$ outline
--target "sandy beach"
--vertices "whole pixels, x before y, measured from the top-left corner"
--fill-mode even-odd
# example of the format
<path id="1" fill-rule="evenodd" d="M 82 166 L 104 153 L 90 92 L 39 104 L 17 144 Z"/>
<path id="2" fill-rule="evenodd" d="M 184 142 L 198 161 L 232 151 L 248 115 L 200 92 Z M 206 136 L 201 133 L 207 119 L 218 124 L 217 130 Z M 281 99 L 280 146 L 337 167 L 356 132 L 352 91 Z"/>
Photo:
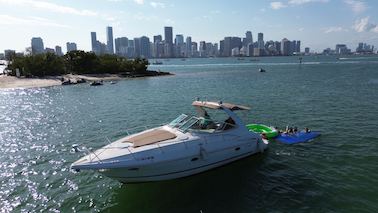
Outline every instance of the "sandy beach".
<path id="1" fill-rule="evenodd" d="M 123 79 L 117 75 L 109 75 L 111 74 L 103 75 L 77 75 L 67 74 L 69 75 L 60 76 L 56 76 L 45 78 L 22 78 L 24 77 L 19 78 L 12 76 L 0 75 L 0 88 L 24 88 L 45 87 L 61 85 L 61 80 L 59 80 L 63 77 L 66 80 L 70 79 L 71 81 L 75 82 L 79 79 L 84 79 L 88 81 L 97 81 L 102 80 L 106 81 L 117 80 Z"/>

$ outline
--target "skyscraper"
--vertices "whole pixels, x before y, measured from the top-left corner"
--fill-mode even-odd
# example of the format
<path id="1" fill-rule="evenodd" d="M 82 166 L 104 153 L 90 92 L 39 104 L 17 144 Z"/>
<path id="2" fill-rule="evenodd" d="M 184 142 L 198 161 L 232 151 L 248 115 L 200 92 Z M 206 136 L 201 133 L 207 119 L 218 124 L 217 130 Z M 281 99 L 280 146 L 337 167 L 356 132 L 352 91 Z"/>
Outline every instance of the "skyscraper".
<path id="1" fill-rule="evenodd" d="M 97 54 L 99 53 L 99 49 L 98 45 L 99 47 L 97 40 L 96 32 L 91 32 L 91 40 L 92 52 L 95 52 L 93 53 Z"/>
<path id="2" fill-rule="evenodd" d="M 162 41 L 162 36 L 160 35 L 155 35 L 153 38 L 154 43 L 157 43 Z"/>
<path id="3" fill-rule="evenodd" d="M 172 27 L 164 27 L 164 37 L 165 41 L 164 48 L 165 57 L 172 57 L 173 47 L 173 31 Z"/>
<path id="4" fill-rule="evenodd" d="M 66 44 L 67 48 L 67 52 L 76 51 L 77 50 L 77 46 L 76 43 L 72 42 L 67 42 Z"/>
<path id="5" fill-rule="evenodd" d="M 63 56 L 63 54 L 61 46 L 55 46 L 55 51 L 56 55 L 61 56 Z"/>
<path id="6" fill-rule="evenodd" d="M 173 44 L 173 28 L 171 27 L 164 27 L 164 32 L 165 32 L 164 36 L 165 40 L 165 43 L 169 44 Z"/>
<path id="7" fill-rule="evenodd" d="M 141 45 L 140 38 L 134 38 L 134 51 L 135 55 L 133 56 L 138 57 L 142 56 L 141 55 L 141 48 L 140 43 Z"/>
<path id="8" fill-rule="evenodd" d="M 191 57 L 192 55 L 192 39 L 189 35 L 187 38 L 186 36 L 186 57 Z"/>
<path id="9" fill-rule="evenodd" d="M 33 55 L 38 54 L 44 53 L 44 46 L 42 38 L 38 37 L 34 37 L 31 39 L 31 43 L 32 53 Z"/>
<path id="10" fill-rule="evenodd" d="M 258 48 L 260 49 L 264 49 L 264 42 L 263 33 L 258 33 Z"/>
<path id="11" fill-rule="evenodd" d="M 301 46 L 300 48 L 301 44 L 301 42 L 299 39 L 296 44 L 296 48 L 295 52 L 300 53 L 301 51 Z"/>
<path id="12" fill-rule="evenodd" d="M 120 38 L 116 38 L 115 41 L 115 53 L 120 56 L 125 56 L 127 55 L 128 39 L 127 37 L 122 37 Z"/>
<path id="13" fill-rule="evenodd" d="M 289 55 L 290 47 L 290 43 L 291 43 L 288 39 L 284 38 L 283 40 L 282 38 L 281 45 L 281 55 L 287 56 Z"/>
<path id="14" fill-rule="evenodd" d="M 242 41 L 244 41 L 243 44 L 243 46 L 248 47 L 249 44 L 254 42 L 253 41 L 252 33 L 251 31 L 247 31 L 246 34 L 246 38 Z"/>
<path id="15" fill-rule="evenodd" d="M 148 37 L 144 36 L 143 36 L 139 39 L 140 43 L 140 56 L 144 58 L 150 58 L 151 54 L 150 53 L 150 41 Z"/>
<path id="16" fill-rule="evenodd" d="M 182 34 L 178 34 L 177 36 L 176 34 L 175 43 L 176 45 L 180 45 L 184 43 L 184 38 Z"/>
<path id="17" fill-rule="evenodd" d="M 112 27 L 108 26 L 106 29 L 107 33 L 107 52 L 110 54 L 114 54 L 113 38 L 113 31 Z"/>

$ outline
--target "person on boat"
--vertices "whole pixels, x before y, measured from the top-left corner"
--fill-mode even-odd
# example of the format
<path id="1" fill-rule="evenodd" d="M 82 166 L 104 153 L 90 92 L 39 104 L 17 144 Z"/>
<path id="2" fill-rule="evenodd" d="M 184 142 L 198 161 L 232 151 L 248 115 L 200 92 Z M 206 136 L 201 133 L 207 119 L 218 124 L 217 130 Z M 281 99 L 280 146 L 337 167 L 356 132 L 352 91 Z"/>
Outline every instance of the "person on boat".
<path id="1" fill-rule="evenodd" d="M 225 125 L 223 129 L 226 130 L 233 128 L 236 123 L 235 122 L 230 116 L 228 119 L 226 119 L 224 123 Z"/>
<path id="2" fill-rule="evenodd" d="M 206 112 L 208 111 L 205 111 L 203 117 L 201 119 L 200 124 L 200 128 L 203 129 L 209 129 L 213 128 L 214 124 L 215 125 L 213 121 L 211 120 L 210 115 Z"/>
<path id="3" fill-rule="evenodd" d="M 296 127 L 294 127 L 293 131 L 295 135 L 298 131 L 298 128 Z"/>
<path id="4" fill-rule="evenodd" d="M 312 131 L 310 129 L 306 127 L 305 130 L 304 128 L 305 133 L 310 133 Z"/>

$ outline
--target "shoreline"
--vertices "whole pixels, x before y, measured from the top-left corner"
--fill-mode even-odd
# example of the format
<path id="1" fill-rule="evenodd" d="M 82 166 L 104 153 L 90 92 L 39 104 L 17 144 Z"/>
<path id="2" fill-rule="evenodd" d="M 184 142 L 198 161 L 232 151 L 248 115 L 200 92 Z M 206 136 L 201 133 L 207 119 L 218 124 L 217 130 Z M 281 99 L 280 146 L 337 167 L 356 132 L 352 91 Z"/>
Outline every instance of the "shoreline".
<path id="1" fill-rule="evenodd" d="M 48 76 L 40 78 L 29 78 L 21 77 L 19 78 L 14 76 L 0 75 L 0 89 L 5 89 L 28 88 L 37 88 L 44 87 L 57 86 L 62 85 L 61 79 L 69 80 L 72 82 L 76 82 L 81 79 L 83 79 L 89 82 L 94 81 L 108 81 L 129 79 L 133 78 L 150 77 L 164 76 L 175 75 L 168 72 L 148 71 L 148 72 L 137 74 L 132 73 L 114 74 L 87 74 L 83 75 L 69 74 L 58 76 Z"/>

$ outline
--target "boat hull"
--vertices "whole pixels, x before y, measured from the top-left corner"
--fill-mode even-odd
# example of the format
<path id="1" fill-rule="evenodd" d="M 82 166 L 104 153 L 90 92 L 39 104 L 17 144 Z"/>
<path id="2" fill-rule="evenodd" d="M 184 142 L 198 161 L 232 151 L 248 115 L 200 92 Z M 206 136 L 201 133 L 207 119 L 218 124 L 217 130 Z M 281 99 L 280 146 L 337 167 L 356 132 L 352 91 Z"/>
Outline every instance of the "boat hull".
<path id="1" fill-rule="evenodd" d="M 137 167 L 120 168 L 100 170 L 100 172 L 104 175 L 117 180 L 123 183 L 133 183 L 148 182 L 168 180 L 190 176 L 210 170 L 233 162 L 257 153 L 263 152 L 267 147 L 267 143 L 260 140 L 256 143 L 250 143 L 240 144 L 236 146 L 229 147 L 225 149 L 212 152 L 208 152 L 204 151 L 196 155 L 189 156 L 185 158 L 157 163 L 152 163 L 148 165 Z"/>

